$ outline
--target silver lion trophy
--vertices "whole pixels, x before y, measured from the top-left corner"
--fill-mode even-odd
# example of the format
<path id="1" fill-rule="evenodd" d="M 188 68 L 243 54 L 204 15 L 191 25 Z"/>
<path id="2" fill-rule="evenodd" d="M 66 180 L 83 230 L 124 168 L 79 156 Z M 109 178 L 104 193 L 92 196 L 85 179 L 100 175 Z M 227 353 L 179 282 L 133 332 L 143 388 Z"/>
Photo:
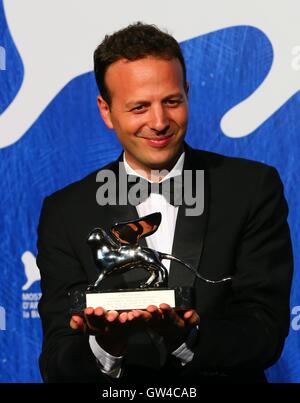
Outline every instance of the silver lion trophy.
<path id="1" fill-rule="evenodd" d="M 87 242 L 91 249 L 94 261 L 98 269 L 99 274 L 95 284 L 88 286 L 86 290 L 82 291 L 77 290 L 71 293 L 72 303 L 71 314 L 81 314 L 86 307 L 102 307 L 106 310 L 128 311 L 134 309 L 145 309 L 150 305 L 158 306 L 163 302 L 177 310 L 185 310 L 193 307 L 193 287 L 168 287 L 168 271 L 161 261 L 165 259 L 176 261 L 194 272 L 195 276 L 209 283 L 216 283 L 231 280 L 230 277 L 218 281 L 214 281 L 203 278 L 194 268 L 174 256 L 139 245 L 139 240 L 153 234 L 158 228 L 161 222 L 161 213 L 157 212 L 131 221 L 117 223 L 107 231 L 101 228 L 96 228 L 88 235 Z M 138 288 L 118 289 L 103 289 L 102 283 L 107 277 L 126 272 L 133 269 L 139 269 L 147 271 L 149 275 L 147 279 L 140 284 Z"/>

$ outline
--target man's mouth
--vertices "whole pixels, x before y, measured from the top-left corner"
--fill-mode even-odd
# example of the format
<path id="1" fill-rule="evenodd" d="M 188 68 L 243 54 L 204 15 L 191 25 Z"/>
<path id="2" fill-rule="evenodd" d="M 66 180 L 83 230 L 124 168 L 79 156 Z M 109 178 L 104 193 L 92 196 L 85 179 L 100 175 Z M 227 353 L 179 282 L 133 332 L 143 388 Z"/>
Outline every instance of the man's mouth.
<path id="1" fill-rule="evenodd" d="M 170 135 L 166 136 L 159 136 L 151 138 L 145 137 L 143 137 L 146 142 L 150 145 L 156 147 L 162 147 L 169 143 L 170 142 L 173 135 Z"/>

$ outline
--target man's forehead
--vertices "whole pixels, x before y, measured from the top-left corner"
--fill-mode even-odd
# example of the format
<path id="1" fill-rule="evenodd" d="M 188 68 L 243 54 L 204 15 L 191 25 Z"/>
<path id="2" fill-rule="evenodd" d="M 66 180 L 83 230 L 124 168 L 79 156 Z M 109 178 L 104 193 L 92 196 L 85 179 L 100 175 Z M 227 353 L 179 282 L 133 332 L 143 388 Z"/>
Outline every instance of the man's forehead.
<path id="1" fill-rule="evenodd" d="M 106 71 L 106 76 L 109 75 L 113 72 L 119 73 L 122 72 L 129 72 L 134 69 L 138 69 L 142 70 L 156 66 L 163 65 L 173 68 L 181 70 L 183 75 L 182 67 L 179 59 L 175 58 L 170 58 L 161 56 L 157 56 L 147 55 L 147 56 L 132 60 L 121 58 L 109 65 Z"/>
<path id="2" fill-rule="evenodd" d="M 139 57 L 137 57 L 133 59 L 121 58 L 118 59 L 110 65 L 114 65 L 117 63 L 126 65 L 137 62 L 145 62 L 150 61 L 148 62 L 155 61 L 170 61 L 177 60 L 179 61 L 180 60 L 175 57 L 170 57 L 166 55 L 156 55 L 148 54 L 150 55 L 146 55 Z"/>
<path id="3" fill-rule="evenodd" d="M 134 88 L 137 92 L 148 86 L 152 88 L 154 84 L 165 88 L 170 87 L 170 91 L 174 92 L 179 86 L 181 87 L 183 83 L 183 71 L 179 60 L 174 58 L 170 59 L 166 59 L 148 56 L 147 57 L 135 60 L 121 59 L 111 64 L 107 70 L 105 78 L 106 84 L 110 91 L 118 90 L 121 86 L 123 90 L 130 89 L 131 92 Z"/>

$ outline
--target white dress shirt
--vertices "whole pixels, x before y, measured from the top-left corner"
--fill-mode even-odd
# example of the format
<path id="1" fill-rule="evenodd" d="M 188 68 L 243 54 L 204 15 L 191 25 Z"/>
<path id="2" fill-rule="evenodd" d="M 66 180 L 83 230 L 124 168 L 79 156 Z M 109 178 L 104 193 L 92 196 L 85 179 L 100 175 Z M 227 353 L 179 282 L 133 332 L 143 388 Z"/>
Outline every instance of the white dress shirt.
<path id="1" fill-rule="evenodd" d="M 162 220 L 160 225 L 156 232 L 150 236 L 145 238 L 148 247 L 171 255 L 172 251 L 173 242 L 178 211 L 178 207 L 169 204 L 164 196 L 156 193 L 151 193 L 145 201 L 136 206 L 139 217 L 141 217 L 156 212 L 161 212 L 162 216 Z M 102 372 L 112 377 L 117 378 L 120 376 L 121 372 L 122 357 L 116 357 L 109 354 L 98 345 L 95 336 L 90 335 L 89 339 L 90 347 L 98 362 L 100 368 Z M 172 354 L 178 358 L 184 366 L 193 359 L 194 354 L 187 346 L 187 341 L 178 348 Z M 184 163 L 185 153 L 183 152 L 173 168 L 162 180 L 162 182 L 172 177 L 181 175 Z M 126 160 L 124 152 L 124 168 L 128 174 L 143 177 L 139 173 L 132 169 Z M 169 271 L 170 266 L 170 260 L 164 260 L 163 263 Z M 193 338 L 195 334 L 191 332 L 189 339 Z"/>

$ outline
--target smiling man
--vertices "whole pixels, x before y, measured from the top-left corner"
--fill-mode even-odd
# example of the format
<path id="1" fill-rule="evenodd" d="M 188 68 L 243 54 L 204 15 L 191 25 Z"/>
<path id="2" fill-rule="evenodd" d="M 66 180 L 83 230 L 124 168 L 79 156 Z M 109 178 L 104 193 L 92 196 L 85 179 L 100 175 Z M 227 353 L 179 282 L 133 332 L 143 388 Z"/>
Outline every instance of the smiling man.
<path id="1" fill-rule="evenodd" d="M 171 170 L 177 161 L 179 156 L 183 151 L 183 142 L 186 131 L 188 114 L 187 91 L 187 84 L 183 76 L 182 67 L 178 59 L 164 59 L 149 55 L 149 56 L 133 61 L 121 59 L 109 66 L 106 73 L 105 81 L 110 93 L 111 101 L 107 102 L 100 96 L 98 102 L 101 115 L 108 127 L 114 129 L 124 149 L 127 162 L 135 170 L 143 170 L 148 176 L 151 170 L 167 169 Z"/>
<path id="2" fill-rule="evenodd" d="M 265 382 L 264 371 L 279 358 L 289 329 L 289 298 L 292 268 L 292 255 L 287 216 L 287 208 L 280 179 L 275 169 L 263 164 L 192 149 L 184 141 L 188 119 L 188 87 L 185 64 L 179 45 L 173 37 L 153 26 L 137 23 L 106 37 L 96 50 L 94 56 L 96 80 L 101 94 L 98 98 L 99 111 L 107 126 L 114 130 L 124 150 L 120 158 L 102 169 L 112 171 L 119 182 L 119 163 L 123 164 L 126 174 L 157 182 L 182 175 L 189 170 L 195 173 L 204 169 L 205 175 L 204 197 L 205 201 L 203 214 L 192 216 L 185 215 L 185 204 L 175 205 L 166 200 L 163 194 L 151 193 L 137 205 L 99 205 L 96 200 L 98 171 L 45 199 L 40 219 L 37 262 L 41 272 L 42 296 L 39 307 L 44 333 L 43 349 L 40 360 L 41 371 L 45 381 L 117 382 L 121 380 L 132 382 L 144 381 L 146 376 L 158 382 L 239 382 Z M 71 303 L 68 293 L 78 289 L 85 289 L 97 279 L 97 272 L 86 241 L 87 234 L 95 227 L 110 228 L 115 222 L 128 221 L 158 211 L 162 212 L 162 223 L 157 231 L 146 239 L 148 247 L 173 255 L 187 262 L 201 274 L 212 280 L 232 276 L 232 284 L 211 285 L 200 281 L 195 274 L 184 269 L 175 262 L 168 266 L 170 286 L 193 286 L 195 299 L 193 308 L 179 313 L 163 302 L 158 306 L 150 305 L 147 309 L 122 312 L 106 311 L 104 307 L 86 308 L 83 316 L 70 314 Z M 132 270 L 118 277 L 111 277 L 107 287 L 114 289 L 136 287 L 145 279 L 139 270 Z M 191 190 L 184 181 L 183 191 L 193 191 L 199 184 L 197 179 L 191 183 Z"/>

